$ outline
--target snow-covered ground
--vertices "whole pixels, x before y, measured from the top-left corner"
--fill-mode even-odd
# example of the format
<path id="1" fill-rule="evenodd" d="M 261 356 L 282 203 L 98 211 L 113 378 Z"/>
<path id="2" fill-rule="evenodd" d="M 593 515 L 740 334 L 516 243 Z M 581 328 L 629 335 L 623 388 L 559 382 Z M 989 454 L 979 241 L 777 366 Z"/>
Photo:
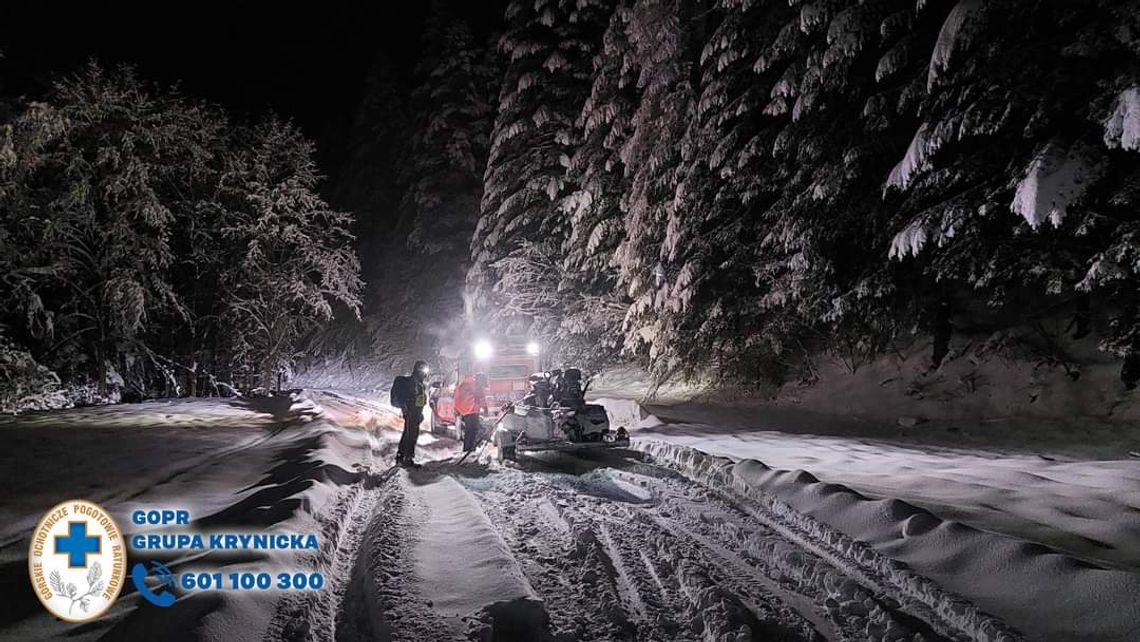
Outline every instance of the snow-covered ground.
<path id="1" fill-rule="evenodd" d="M 873 546 L 876 550 L 913 568 L 1039 639 L 1131 640 L 1140 637 L 1140 460 L 1111 456 L 1119 450 L 1118 442 L 1100 435 L 1083 436 L 1015 422 L 947 431 L 945 427 L 884 425 L 764 404 L 706 404 L 642 405 L 626 399 L 603 399 L 615 421 L 640 428 L 634 433 L 636 442 L 664 452 L 665 458 L 685 458 L 689 449 L 724 459 L 711 460 L 750 497 L 767 496 Z M 1113 426 L 1122 441 L 1131 435 Z M 1017 442 L 1025 445 L 1020 451 L 1008 448 Z"/>
<path id="2" fill-rule="evenodd" d="M 69 411 L 5 420 L 4 483 L 18 490 L 3 506 L 0 582 L 6 596 L 0 614 L 0 639 L 327 640 L 896 640 L 1137 639 L 1138 575 L 1077 560 L 1075 555 L 1125 568 L 1136 563 L 1125 532 L 1100 534 L 1113 547 L 1112 560 L 1087 554 L 1070 541 L 1071 556 L 1028 543 L 1013 529 L 978 529 L 946 519 L 955 494 L 922 474 L 887 468 L 890 462 L 926 456 L 922 471 L 947 468 L 966 454 L 863 443 L 851 438 L 784 435 L 688 423 L 640 430 L 633 451 L 555 454 L 504 467 L 494 462 L 488 449 L 477 462 L 453 463 L 456 443 L 422 435 L 419 453 L 428 462 L 418 471 L 392 468 L 398 419 L 382 404 L 341 391 L 250 401 L 200 400 Z M 26 579 L 26 537 L 32 521 L 56 500 L 81 495 L 103 503 L 126 525 L 131 508 L 188 505 L 203 528 L 218 526 L 318 533 L 322 547 L 316 552 L 221 556 L 210 553 L 164 559 L 175 571 L 208 567 L 229 570 L 289 565 L 322 570 L 329 580 L 322 592 L 245 594 L 207 592 L 184 595 L 169 610 L 150 606 L 128 586 L 108 616 L 83 626 L 55 621 L 39 606 Z M 756 456 L 777 467 L 829 470 L 840 480 L 846 465 L 856 477 L 827 484 L 806 473 L 782 472 L 749 459 Z M 615 404 L 632 417 L 656 412 L 655 425 L 670 420 L 667 410 Z M 1078 473 L 1053 474 L 1056 497 Z M 971 465 L 985 478 L 986 454 L 972 453 Z M 939 490 L 945 507 L 922 501 Z M 1016 491 L 1019 476 L 1009 473 L 1006 486 Z M 1043 502 L 1014 516 L 1047 510 Z"/>
<path id="3" fill-rule="evenodd" d="M 987 530 L 1045 544 L 1096 563 L 1140 572 L 1140 462 L 1132 458 L 1124 460 L 1079 460 L 1060 454 L 1035 454 L 940 447 L 866 439 L 757 430 L 726 430 L 722 427 L 689 423 L 660 425 L 642 432 L 642 436 L 689 446 L 726 458 L 759 460 L 775 469 L 808 471 L 825 481 L 840 483 L 871 497 L 900 499 L 944 517 Z"/>

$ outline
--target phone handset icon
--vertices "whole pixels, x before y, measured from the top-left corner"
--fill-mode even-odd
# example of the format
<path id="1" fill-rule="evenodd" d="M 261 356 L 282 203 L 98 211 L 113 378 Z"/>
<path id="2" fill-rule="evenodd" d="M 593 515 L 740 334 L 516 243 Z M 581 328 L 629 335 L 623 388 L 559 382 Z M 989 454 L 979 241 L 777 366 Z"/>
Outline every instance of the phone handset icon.
<path id="1" fill-rule="evenodd" d="M 156 591 L 151 589 L 146 583 L 148 571 L 144 564 L 136 563 L 132 569 L 131 576 L 136 588 L 141 596 L 154 605 L 161 607 L 168 607 L 174 604 L 177 598 L 174 594 L 163 589 L 174 586 L 174 578 L 169 568 L 157 561 L 151 561 L 153 570 L 159 581 Z"/>

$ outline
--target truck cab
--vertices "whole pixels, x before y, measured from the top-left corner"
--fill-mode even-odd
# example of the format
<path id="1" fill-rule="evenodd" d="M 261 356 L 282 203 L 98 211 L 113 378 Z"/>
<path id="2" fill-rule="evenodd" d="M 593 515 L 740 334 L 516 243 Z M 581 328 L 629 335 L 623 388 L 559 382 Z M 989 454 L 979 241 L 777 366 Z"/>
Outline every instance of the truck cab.
<path id="1" fill-rule="evenodd" d="M 457 360 L 454 368 L 443 378 L 441 387 L 434 390 L 430 400 L 432 424 L 432 432 L 459 438 L 458 420 L 454 408 L 454 395 L 456 387 L 467 376 L 482 372 L 487 375 L 488 383 L 486 394 L 489 412 L 492 418 L 497 419 L 505 405 L 521 400 L 529 391 L 529 379 L 532 374 L 542 370 L 541 352 L 536 341 L 501 339 L 496 341 L 482 339 L 473 343 L 470 349 Z"/>

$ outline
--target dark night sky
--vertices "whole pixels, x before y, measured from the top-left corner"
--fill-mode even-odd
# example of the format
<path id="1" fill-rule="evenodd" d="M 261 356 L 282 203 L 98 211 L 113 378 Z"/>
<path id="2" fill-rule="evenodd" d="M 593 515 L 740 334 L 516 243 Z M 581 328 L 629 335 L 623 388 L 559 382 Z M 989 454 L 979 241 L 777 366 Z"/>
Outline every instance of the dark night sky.
<path id="1" fill-rule="evenodd" d="M 36 94 L 53 75 L 73 69 L 92 56 L 107 64 L 125 62 L 136 65 L 144 78 L 168 84 L 179 81 L 185 93 L 219 103 L 238 113 L 258 113 L 271 109 L 296 121 L 316 140 L 328 139 L 330 130 L 344 130 L 359 100 L 364 77 L 378 55 L 386 56 L 405 77 L 415 65 L 420 34 L 430 3 L 404 0 L 376 3 L 353 2 L 273 3 L 236 0 L 228 3 L 118 2 L 3 2 L 0 11 L 0 75 L 5 93 Z M 506 0 L 450 1 L 451 10 L 471 22 L 482 37 L 498 29 Z"/>

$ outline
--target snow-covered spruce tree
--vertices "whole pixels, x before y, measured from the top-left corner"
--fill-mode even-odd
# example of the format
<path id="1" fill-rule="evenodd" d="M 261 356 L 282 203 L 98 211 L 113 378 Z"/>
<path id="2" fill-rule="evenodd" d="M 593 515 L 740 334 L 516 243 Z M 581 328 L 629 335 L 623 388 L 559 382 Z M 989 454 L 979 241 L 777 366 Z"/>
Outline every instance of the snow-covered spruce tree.
<path id="1" fill-rule="evenodd" d="M 771 73 L 758 75 L 752 70 L 762 42 L 772 41 L 790 10 L 781 5 L 760 7 L 732 0 L 715 3 L 700 55 L 698 92 L 693 115 L 683 137 L 681 169 L 662 248 L 668 263 L 677 274 L 668 296 L 673 306 L 674 334 L 692 338 L 674 347 L 683 362 L 693 369 L 713 367 L 726 375 L 769 375 L 767 368 L 778 363 L 777 353 L 760 344 L 766 318 L 760 306 L 764 290 L 754 271 L 758 261 L 759 217 L 776 197 L 778 184 L 771 179 L 776 169 L 770 154 L 774 135 L 773 118 L 763 114 L 768 88 L 778 79 Z"/>
<path id="2" fill-rule="evenodd" d="M 418 287 L 425 279 L 426 268 L 413 262 L 407 242 L 408 221 L 400 221 L 404 186 L 400 184 L 401 169 L 407 162 L 413 120 L 410 105 L 392 64 L 384 56 L 377 56 L 367 76 L 363 96 L 348 133 L 349 148 L 332 186 L 330 199 L 336 207 L 353 213 L 353 226 L 358 254 L 368 259 L 363 262 L 362 276 L 366 285 L 361 294 L 364 311 L 363 326 L 347 319 L 338 319 L 333 329 L 337 335 L 368 336 L 369 341 L 359 341 L 343 346 L 345 356 L 367 360 L 379 355 L 400 363 L 420 349 L 419 342 L 407 330 L 417 328 L 420 318 L 413 318 L 412 306 L 417 302 Z"/>
<path id="3" fill-rule="evenodd" d="M 558 277 L 563 313 L 556 341 L 567 360 L 594 369 L 618 356 L 622 348 L 621 324 L 629 303 L 618 286 L 614 254 L 623 237 L 623 202 L 628 185 L 625 166 L 619 153 L 631 134 L 631 121 L 638 99 L 637 78 L 632 45 L 628 36 L 631 2 L 619 4 L 612 15 L 593 63 L 593 84 L 579 119 L 580 141 L 567 169 L 567 180 L 571 190 L 558 206 L 570 219 L 569 233 L 562 242 L 561 269 L 541 278 Z"/>
<path id="4" fill-rule="evenodd" d="M 627 147 L 635 174 L 622 253 L 623 275 L 636 295 L 627 321 L 628 339 L 646 347 L 659 372 L 719 365 L 728 373 L 778 375 L 785 352 L 818 349 L 827 333 L 859 326 L 846 299 L 865 296 L 870 269 L 861 252 L 874 243 L 874 209 L 877 205 L 876 146 L 883 142 L 863 136 L 861 96 L 870 94 L 880 22 L 890 13 L 892 3 L 823 2 L 782 5 L 727 1 L 705 10 L 699 5 L 642 3 L 643 76 L 647 82 L 639 112 L 644 119 L 644 141 Z M 802 345 L 818 336 L 816 347 Z"/>
<path id="5" fill-rule="evenodd" d="M 1140 214 L 1140 111 L 1140 5 L 1134 2 L 1102 3 L 1097 7 L 1114 27 L 1110 39 L 1098 20 L 1086 20 L 1078 36 L 1074 53 L 1086 58 L 1087 69 L 1099 71 L 1094 101 L 1083 115 L 1095 125 L 1102 137 L 1091 146 L 1104 154 L 1098 143 L 1103 142 L 1107 151 L 1100 163 L 1104 172 L 1102 180 L 1086 191 L 1098 197 L 1079 210 L 1075 230 L 1076 236 L 1089 239 L 1083 244 L 1092 250 L 1082 265 L 1085 270 L 1075 287 L 1081 295 L 1095 294 L 1109 317 L 1109 326 L 1102 336 L 1101 348 L 1123 359 L 1120 378 L 1129 390 L 1140 384 Z M 1080 303 L 1088 298 L 1078 298 L 1077 323 L 1082 313 Z"/>
<path id="6" fill-rule="evenodd" d="M 57 83 L 45 103 L 32 103 L 6 128 L 0 213 L 4 261 L 2 293 L 9 310 L 21 313 L 23 331 L 43 344 L 53 358 L 72 366 L 65 374 L 93 377 L 104 395 L 115 370 L 124 371 L 141 360 L 165 369 L 145 340 L 147 327 L 161 314 L 185 320 L 187 312 L 169 279 L 169 270 L 175 259 L 171 244 L 180 218 L 191 211 L 195 187 L 210 178 L 211 145 L 220 123 L 208 110 L 181 98 L 146 87 L 129 68 L 106 71 L 92 63 L 78 73 Z M 126 382 L 146 389 L 146 383 Z"/>
<path id="7" fill-rule="evenodd" d="M 465 265 L 471 238 L 479 213 L 479 204 L 500 75 L 492 47 L 477 42 L 467 25 L 438 8 L 429 23 L 421 48 L 428 54 L 415 71 L 420 85 L 411 94 L 412 113 L 415 120 L 409 151 L 402 178 L 404 215 L 410 219 L 410 246 L 428 256 L 442 254 L 449 260 Z"/>
<path id="8" fill-rule="evenodd" d="M 391 368 L 406 368 L 414 358 L 434 358 L 456 335 L 456 325 L 462 322 L 465 280 L 471 236 L 478 217 L 483 178 L 499 80 L 494 45 L 482 42 L 442 3 L 435 3 L 420 45 L 422 55 L 413 76 L 413 89 L 406 97 L 389 73 L 384 82 L 370 83 L 369 95 L 358 116 L 353 135 L 373 142 L 358 145 L 359 151 L 382 146 L 384 153 L 355 153 L 341 179 L 340 196 L 351 194 L 366 172 L 385 174 L 399 178 L 355 202 L 375 220 L 371 226 L 362 229 L 359 244 L 367 260 L 364 322 L 370 342 L 367 358 L 379 357 Z"/>
<path id="9" fill-rule="evenodd" d="M 362 98 L 349 129 L 347 156 L 336 174 L 335 184 L 331 186 L 331 200 L 340 208 L 354 213 L 353 229 L 362 255 L 373 255 L 387 242 L 401 203 L 400 168 L 407 160 L 408 135 L 412 121 L 403 87 L 391 62 L 382 55 L 377 55 L 367 75 Z M 365 272 L 364 279 L 370 283 L 375 275 Z"/>
<path id="10" fill-rule="evenodd" d="M 316 192 L 320 177 L 313 159 L 313 146 L 294 125 L 273 119 L 249 129 L 237 131 L 221 182 L 227 211 L 222 233 L 229 256 L 239 257 L 221 275 L 222 322 L 228 331 L 227 342 L 236 363 L 245 368 L 250 385 L 269 387 L 295 363 L 301 337 L 316 325 L 332 320 L 335 309 L 356 315 L 360 307 L 359 264 L 351 245 L 351 215 L 331 209 Z"/>
<path id="11" fill-rule="evenodd" d="M 472 266 L 467 278 L 475 318 L 489 320 L 501 329 L 514 324 L 529 324 L 534 334 L 551 338 L 561 323 L 560 274 L 547 272 L 547 266 L 560 266 L 563 240 L 569 235 L 570 217 L 558 205 L 572 189 L 566 182 L 566 169 L 575 150 L 579 132 L 575 125 L 589 93 L 593 57 L 612 6 L 607 0 L 522 0 L 511 3 L 506 15 L 508 26 L 499 46 L 507 59 L 484 182 L 481 216 L 472 239 Z"/>
<path id="12" fill-rule="evenodd" d="M 394 237 L 408 240 L 403 244 L 394 243 L 386 250 L 386 274 L 380 278 L 391 280 L 390 287 L 379 285 L 386 293 L 384 306 L 399 311 L 399 315 L 378 313 L 373 332 L 376 341 L 399 358 L 396 366 L 403 368 L 414 359 L 452 351 L 463 321 L 465 284 L 471 238 L 479 216 L 488 148 L 500 78 L 494 44 L 478 41 L 465 24 L 439 3 L 431 17 L 420 48 L 426 53 L 416 71 L 417 86 L 411 94 L 411 109 L 414 119 L 405 163 L 401 169 L 402 205 Z M 408 281 L 416 283 L 413 293 L 401 291 Z"/>
<path id="13" fill-rule="evenodd" d="M 1139 159 L 1128 152 L 1128 91 L 1137 85 L 1138 61 L 1134 36 L 1124 25 L 1131 14 L 1126 3 L 976 2 L 964 0 L 937 14 L 942 26 L 916 79 L 926 86 L 917 108 L 920 119 L 906 154 L 887 178 L 887 188 L 904 194 L 890 255 L 899 259 L 915 255 L 931 281 L 966 284 L 996 307 L 1010 309 L 1014 301 L 1036 297 L 1033 308 L 1094 293 L 1112 302 L 1104 310 L 1119 319 L 1129 318 L 1136 302 L 1135 233 L 1135 188 Z M 1137 350 L 1133 322 L 1114 323 L 1103 345 L 1122 356 Z"/>
<path id="14" fill-rule="evenodd" d="M 30 410 L 45 410 L 66 407 L 70 405 L 67 397 L 60 388 L 60 379 L 53 371 L 41 364 L 24 348 L 15 344 L 0 331 L 0 414 L 15 414 Z"/>
<path id="15" fill-rule="evenodd" d="M 877 2 L 826 2 L 796 3 L 798 10 L 773 39 L 767 40 L 754 68 L 760 74 L 778 73 L 764 112 L 777 120 L 771 150 L 778 169 L 769 177 L 780 185 L 778 196 L 762 215 L 762 234 L 756 271 L 766 290 L 761 303 L 765 316 L 764 341 L 776 352 L 801 352 L 793 363 L 812 353 L 831 353 L 852 369 L 884 347 L 907 318 L 907 308 L 898 304 L 892 279 L 880 254 L 887 251 L 882 226 L 886 211 L 880 197 L 881 172 L 888 170 L 893 141 L 901 140 L 897 116 L 873 109 L 878 103 L 906 89 L 884 75 L 879 62 L 899 46 L 896 24 L 914 8 L 907 0 L 881 0 Z"/>
<path id="16" fill-rule="evenodd" d="M 632 55 L 637 62 L 638 83 L 641 99 L 631 119 L 632 132 L 620 151 L 629 182 L 623 223 L 626 236 L 616 251 L 620 283 L 632 302 L 623 321 L 626 353 L 648 359 L 658 373 L 671 373 L 690 366 L 672 349 L 684 345 L 673 316 L 685 313 L 675 295 L 687 277 L 669 262 L 663 243 L 674 205 L 674 197 L 682 167 L 681 144 L 687 125 L 693 116 L 695 93 L 694 76 L 704 23 L 697 18 L 703 3 L 692 1 L 640 0 L 632 7 L 628 37 L 633 46 Z"/>

